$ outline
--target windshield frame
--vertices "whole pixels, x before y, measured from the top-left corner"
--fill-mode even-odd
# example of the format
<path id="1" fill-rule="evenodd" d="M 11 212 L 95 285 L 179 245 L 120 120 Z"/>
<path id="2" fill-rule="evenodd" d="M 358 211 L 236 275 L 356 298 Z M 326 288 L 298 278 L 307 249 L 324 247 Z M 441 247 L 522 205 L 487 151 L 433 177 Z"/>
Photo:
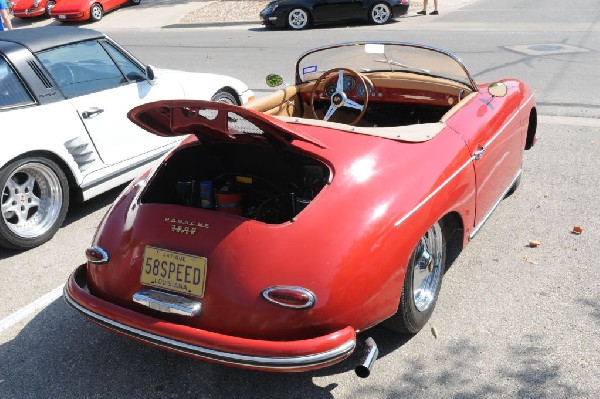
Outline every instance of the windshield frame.
<path id="1" fill-rule="evenodd" d="M 463 81 L 452 77 L 441 75 L 427 73 L 425 69 L 416 72 L 414 68 L 406 69 L 406 72 L 417 73 L 428 76 L 437 77 L 450 80 L 466 86 L 474 92 L 478 91 L 477 84 L 460 58 L 456 56 L 448 51 L 431 46 L 408 42 L 382 41 L 358 41 L 354 42 L 347 42 L 323 46 L 312 49 L 305 52 L 299 57 L 296 63 L 295 80 L 297 85 L 299 85 L 316 79 L 303 80 L 300 71 L 302 61 L 307 57 L 313 54 L 337 48 L 356 46 L 374 45 L 397 46 L 409 47 L 415 49 L 421 49 L 427 51 L 431 51 L 448 57 L 458 64 L 464 73 L 468 81 Z M 374 70 L 368 72 L 378 72 L 381 70 Z M 426 65 L 420 65 L 421 68 L 428 66 Z M 339 65 L 339 67 L 345 67 L 345 65 Z M 397 70 L 394 72 L 405 72 Z M 386 63 L 382 63 L 384 66 Z M 381 71 L 385 71 L 383 68 Z"/>

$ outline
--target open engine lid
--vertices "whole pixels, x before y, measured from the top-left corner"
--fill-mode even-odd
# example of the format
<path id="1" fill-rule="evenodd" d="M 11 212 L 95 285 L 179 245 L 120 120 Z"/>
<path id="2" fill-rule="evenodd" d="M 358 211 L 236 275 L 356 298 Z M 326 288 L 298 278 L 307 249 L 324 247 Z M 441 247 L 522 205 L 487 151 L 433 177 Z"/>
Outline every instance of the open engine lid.
<path id="1" fill-rule="evenodd" d="M 324 144 L 294 126 L 287 123 L 249 109 L 222 103 L 198 100 L 163 100 L 138 106 L 128 112 L 128 118 L 139 126 L 155 135 L 169 137 L 193 134 L 197 136 L 200 141 L 235 141 L 243 137 L 260 136 L 287 144 L 295 140 L 300 140 L 325 149 Z"/>

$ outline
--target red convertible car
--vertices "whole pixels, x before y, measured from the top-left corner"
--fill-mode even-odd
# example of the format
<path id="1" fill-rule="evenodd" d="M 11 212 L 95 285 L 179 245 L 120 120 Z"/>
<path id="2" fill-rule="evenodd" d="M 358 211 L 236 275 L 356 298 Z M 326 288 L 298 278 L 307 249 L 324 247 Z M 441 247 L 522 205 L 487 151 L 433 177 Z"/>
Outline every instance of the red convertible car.
<path id="1" fill-rule="evenodd" d="M 104 327 L 143 342 L 197 358 L 240 367 L 272 371 L 301 371 L 322 368 L 347 358 L 359 344 L 364 353 L 356 373 L 367 376 L 378 350 L 372 339 L 364 340 L 364 331 L 380 323 L 397 333 L 416 334 L 426 323 L 434 310 L 446 268 L 476 233 L 502 199 L 519 185 L 524 152 L 536 141 L 536 105 L 530 87 L 515 78 L 477 85 L 457 56 L 435 48 L 407 43 L 361 42 L 327 46 L 304 53 L 296 64 L 296 84 L 250 102 L 244 107 L 200 101 L 176 100 L 144 104 L 130 111 L 129 118 L 157 136 L 191 135 L 156 167 L 133 182 L 115 202 L 100 225 L 91 247 L 86 251 L 87 261 L 74 271 L 65 287 L 66 302 Z M 282 77 L 268 76 L 268 80 L 278 84 Z"/>
<path id="2" fill-rule="evenodd" d="M 50 12 L 50 15 L 59 21 L 63 22 L 70 21 L 97 21 L 101 20 L 105 13 L 127 4 L 136 5 L 140 4 L 142 0 L 62 0 L 54 5 Z"/>

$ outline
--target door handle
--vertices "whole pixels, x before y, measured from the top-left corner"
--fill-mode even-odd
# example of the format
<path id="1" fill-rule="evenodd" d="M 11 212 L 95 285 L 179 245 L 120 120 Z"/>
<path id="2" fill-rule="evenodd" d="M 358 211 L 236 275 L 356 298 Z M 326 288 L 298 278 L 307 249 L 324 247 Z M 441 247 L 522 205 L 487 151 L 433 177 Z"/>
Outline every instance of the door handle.
<path id="1" fill-rule="evenodd" d="M 84 119 L 88 119 L 93 117 L 99 114 L 104 112 L 104 110 L 99 108 L 94 107 L 89 110 L 82 112 L 82 116 Z"/>
<path id="2" fill-rule="evenodd" d="M 478 145 L 476 151 L 474 151 L 473 156 L 475 160 L 477 160 L 481 159 L 484 154 L 485 154 L 486 148 L 480 145 Z"/>

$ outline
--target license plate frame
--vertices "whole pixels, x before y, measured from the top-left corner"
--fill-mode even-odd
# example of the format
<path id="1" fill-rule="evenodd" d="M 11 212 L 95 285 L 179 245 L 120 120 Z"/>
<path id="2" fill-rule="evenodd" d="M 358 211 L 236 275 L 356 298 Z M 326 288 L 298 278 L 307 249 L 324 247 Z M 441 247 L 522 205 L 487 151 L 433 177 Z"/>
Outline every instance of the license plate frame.
<path id="1" fill-rule="evenodd" d="M 144 250 L 141 270 L 140 273 L 140 284 L 162 289 L 167 291 L 186 294 L 201 298 L 204 296 L 207 270 L 207 258 L 203 257 L 150 246 L 146 246 Z"/>

